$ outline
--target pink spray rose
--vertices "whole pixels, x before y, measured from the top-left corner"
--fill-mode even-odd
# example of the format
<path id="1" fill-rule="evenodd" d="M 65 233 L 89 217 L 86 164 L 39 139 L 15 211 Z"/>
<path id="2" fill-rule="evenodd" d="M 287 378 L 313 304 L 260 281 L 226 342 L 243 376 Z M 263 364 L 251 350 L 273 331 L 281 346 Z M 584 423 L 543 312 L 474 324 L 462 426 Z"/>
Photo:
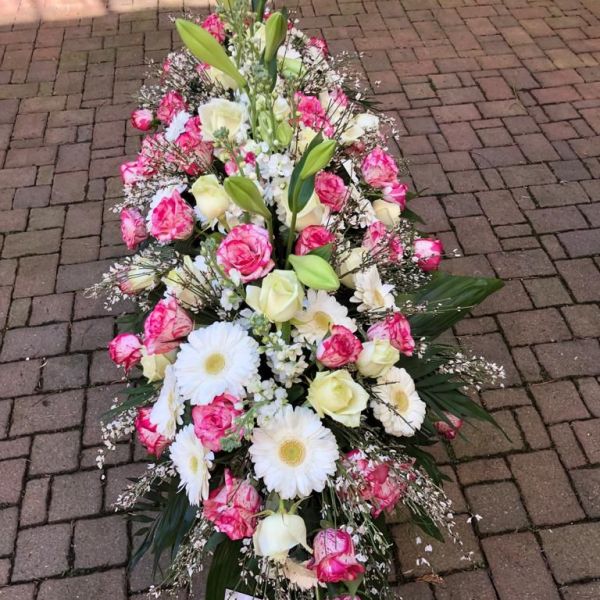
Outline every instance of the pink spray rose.
<path id="1" fill-rule="evenodd" d="M 189 118 L 184 127 L 184 132 L 179 135 L 174 143 L 181 149 L 182 154 L 172 158 L 178 165 L 183 170 L 189 175 L 194 176 L 206 171 L 212 162 L 213 156 L 213 144 L 202 140 L 201 125 L 200 119 L 197 115 Z"/>
<path id="2" fill-rule="evenodd" d="M 233 228 L 222 241 L 217 250 L 217 260 L 228 275 L 233 268 L 239 272 L 244 283 L 258 279 L 266 275 L 275 266 L 271 257 L 272 253 L 272 248 L 267 230 L 253 224 L 242 224 Z"/>
<path id="3" fill-rule="evenodd" d="M 317 351 L 317 359 L 328 368 L 336 369 L 350 363 L 356 362 L 362 349 L 362 344 L 358 338 L 347 328 L 340 325 L 334 325 L 331 329 L 332 335 L 320 342 Z"/>
<path id="4" fill-rule="evenodd" d="M 342 178 L 332 173 L 325 171 L 320 171 L 315 178 L 315 190 L 322 204 L 326 205 L 334 212 L 338 212 L 343 208 L 348 196 L 348 190 Z"/>
<path id="5" fill-rule="evenodd" d="M 156 117 L 165 124 L 168 125 L 176 114 L 184 110 L 187 110 L 187 106 L 183 97 L 179 92 L 173 91 L 169 91 L 161 100 L 157 110 Z"/>
<path id="6" fill-rule="evenodd" d="M 308 567 L 315 570 L 319 582 L 332 583 L 343 581 L 352 581 L 359 577 L 365 570 L 364 566 L 357 562 L 352 539 L 349 533 L 340 529 L 329 528 L 321 531 L 317 534 L 313 542 L 313 558 L 308 562 Z"/>
<path id="7" fill-rule="evenodd" d="M 406 206 L 406 194 L 408 190 L 408 185 L 395 181 L 390 184 L 383 187 L 383 199 L 389 202 L 397 203 L 403 211 Z"/>
<path id="8" fill-rule="evenodd" d="M 414 241 L 414 254 L 417 259 L 417 264 L 422 270 L 427 272 L 437 270 L 441 262 L 443 251 L 443 245 L 440 240 L 428 238 L 421 238 Z"/>
<path id="9" fill-rule="evenodd" d="M 463 424 L 463 420 L 451 413 L 445 412 L 444 414 L 450 423 L 443 421 L 438 421 L 434 422 L 434 426 L 439 434 L 445 439 L 451 441 L 455 438 Z"/>
<path id="10" fill-rule="evenodd" d="M 120 214 L 121 230 L 122 237 L 128 249 L 133 250 L 143 241 L 148 237 L 145 220 L 142 214 L 137 209 L 123 209 Z"/>
<path id="11" fill-rule="evenodd" d="M 327 43 L 324 39 L 316 37 L 310 37 L 308 44 L 309 47 L 314 47 L 320 50 L 323 55 L 326 56 L 329 54 L 329 51 Z"/>
<path id="12" fill-rule="evenodd" d="M 386 462 L 376 463 L 370 460 L 359 450 L 353 450 L 346 454 L 345 460 L 351 465 L 351 469 L 357 469 L 362 484 L 361 495 L 364 499 L 372 504 L 371 513 L 374 517 L 378 517 L 382 511 L 393 509 L 406 492 L 408 483 L 400 476 L 393 473 L 390 467 Z M 401 464 L 400 469 L 404 471 L 412 471 L 412 464 Z"/>
<path id="13" fill-rule="evenodd" d="M 376 147 L 365 157 L 362 163 L 361 168 L 362 173 L 366 182 L 370 185 L 377 188 L 382 188 L 393 184 L 396 180 L 398 168 L 393 158 L 380 147 Z"/>
<path id="14" fill-rule="evenodd" d="M 137 109 L 132 112 L 131 117 L 131 124 L 139 130 L 143 131 L 147 131 L 151 129 L 153 120 L 154 119 L 152 111 L 148 109 Z"/>
<path id="15" fill-rule="evenodd" d="M 203 514 L 207 519 L 215 524 L 217 530 L 225 534 L 232 540 L 237 540 L 251 537 L 256 529 L 257 521 L 256 514 L 261 510 L 261 499 L 255 488 L 246 481 L 241 481 L 233 477 L 229 469 L 224 471 L 225 479 L 225 485 L 212 491 L 208 499 L 204 503 Z"/>
<path id="16" fill-rule="evenodd" d="M 227 393 L 215 397 L 211 403 L 207 405 L 196 405 L 192 410 L 192 418 L 194 425 L 194 430 L 197 437 L 201 440 L 202 444 L 211 450 L 216 452 L 221 450 L 221 439 L 235 432 L 235 419 L 244 412 L 235 406 L 240 402 L 237 398 Z"/>
<path id="17" fill-rule="evenodd" d="M 109 344 L 108 349 L 111 360 L 116 364 L 122 366 L 128 371 L 141 360 L 141 355 L 142 344 L 138 337 L 131 333 L 121 333 L 114 338 Z"/>
<path id="18" fill-rule="evenodd" d="M 304 255 L 313 250 L 331 243 L 335 242 L 335 235 L 324 227 L 319 225 L 311 225 L 302 230 L 298 236 L 294 250 L 295 255 Z"/>
<path id="19" fill-rule="evenodd" d="M 147 317 L 144 324 L 144 344 L 149 354 L 164 354 L 178 347 L 182 338 L 186 337 L 193 329 L 193 322 L 184 309 L 182 309 L 174 298 L 160 300 L 151 312 Z"/>
<path id="20" fill-rule="evenodd" d="M 139 441 L 147 450 L 151 454 L 159 458 L 163 451 L 171 442 L 156 431 L 156 425 L 152 423 L 150 419 L 151 407 L 143 407 L 138 409 L 136 418 L 134 423 Z"/>
<path id="21" fill-rule="evenodd" d="M 173 190 L 171 196 L 163 197 L 153 209 L 151 213 L 150 224 L 150 232 L 160 242 L 166 243 L 176 240 L 181 240 L 189 238 L 192 233 L 194 228 L 195 218 L 193 209 L 181 196 L 177 190 Z"/>
<path id="22" fill-rule="evenodd" d="M 329 136 L 333 134 L 333 128 L 327 116 L 326 112 L 318 98 L 314 96 L 306 95 L 300 92 L 295 93 L 296 108 L 300 122 L 305 126 L 318 131 L 322 130 L 325 135 Z"/>
<path id="23" fill-rule="evenodd" d="M 225 39 L 225 27 L 223 22 L 220 18 L 217 13 L 212 13 L 204 20 L 201 27 L 208 31 L 219 43 L 223 43 Z"/>
<path id="24" fill-rule="evenodd" d="M 392 346 L 407 356 L 412 356 L 415 347 L 415 343 L 411 333 L 410 325 L 405 316 L 398 312 L 396 312 L 387 316 L 382 320 L 375 323 L 368 329 L 367 336 L 369 340 L 380 339 L 388 340 Z"/>
<path id="25" fill-rule="evenodd" d="M 363 238 L 362 246 L 375 252 L 386 253 L 383 255 L 393 261 L 399 260 L 402 256 L 403 252 L 403 248 L 399 237 L 389 232 L 385 224 L 380 221 L 374 221 L 367 229 Z"/>

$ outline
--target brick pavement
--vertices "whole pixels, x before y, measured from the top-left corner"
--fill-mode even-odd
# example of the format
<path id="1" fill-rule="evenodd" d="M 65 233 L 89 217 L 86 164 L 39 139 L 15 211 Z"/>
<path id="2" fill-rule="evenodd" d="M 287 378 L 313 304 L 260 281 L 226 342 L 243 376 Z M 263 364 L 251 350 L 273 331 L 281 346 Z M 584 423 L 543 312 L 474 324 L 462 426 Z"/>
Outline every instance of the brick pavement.
<path id="1" fill-rule="evenodd" d="M 463 256 L 447 261 L 453 273 L 498 275 L 507 286 L 454 330 L 465 344 L 506 365 L 508 389 L 483 391 L 481 399 L 507 431 L 510 441 L 485 427 L 468 430 L 469 441 L 435 451 L 456 483 L 450 485 L 467 550 L 473 550 L 474 564 L 466 564 L 454 547 L 436 548 L 434 558 L 445 583 L 434 588 L 413 579 L 415 550 L 405 524 L 395 524 L 401 592 L 410 600 L 588 600 L 600 598 L 600 358 L 600 202 L 600 3 L 596 0 L 316 0 L 300 3 L 303 27 L 326 35 L 332 50 L 363 51 L 359 67 L 385 109 L 399 116 L 402 152 L 410 160 L 413 183 L 428 195 L 415 202 L 431 228 Z M 131 444 L 121 443 L 102 480 L 93 463 L 99 440 L 97 418 L 122 385 L 103 348 L 115 332 L 114 319 L 98 304 L 83 298 L 82 288 L 97 280 L 112 258 L 123 253 L 115 217 L 109 210 L 120 194 L 117 165 L 136 150 L 139 139 L 127 123 L 131 96 L 142 83 L 145 58 L 162 58 L 174 41 L 166 11 L 182 1 L 111 0 L 109 13 L 103 0 L 4 0 L 0 10 L 0 534 L 0 600 L 135 599 L 150 581 L 145 566 L 127 577 L 125 568 L 131 531 L 109 508 L 125 479 L 139 471 L 142 453 Z M 467 524 L 468 513 L 481 514 L 481 522 Z"/>

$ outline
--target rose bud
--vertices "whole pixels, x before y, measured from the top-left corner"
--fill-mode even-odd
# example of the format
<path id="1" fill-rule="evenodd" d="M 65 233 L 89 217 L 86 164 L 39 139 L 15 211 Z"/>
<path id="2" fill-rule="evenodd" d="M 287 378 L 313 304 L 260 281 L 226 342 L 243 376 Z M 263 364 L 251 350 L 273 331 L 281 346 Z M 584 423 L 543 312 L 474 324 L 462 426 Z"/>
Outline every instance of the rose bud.
<path id="1" fill-rule="evenodd" d="M 328 528 L 317 533 L 313 543 L 313 557 L 308 564 L 309 568 L 315 570 L 319 581 L 326 583 L 334 583 L 344 581 L 355 581 L 365 570 L 364 566 L 357 562 L 352 539 L 349 533 L 339 529 Z"/>
<path id="2" fill-rule="evenodd" d="M 463 424 L 463 420 L 456 416 L 448 412 L 444 412 L 444 415 L 449 422 L 441 421 L 434 422 L 434 426 L 440 436 L 449 441 L 454 440 Z"/>
<path id="3" fill-rule="evenodd" d="M 441 262 L 443 251 L 443 246 L 441 241 L 436 239 L 423 238 L 419 239 L 416 239 L 414 243 L 414 254 L 417 259 L 417 264 L 422 270 L 427 272 L 437 270 Z"/>
<path id="4" fill-rule="evenodd" d="M 133 250 L 143 241 L 148 237 L 145 220 L 142 214 L 137 209 L 123 209 L 120 214 L 121 230 L 122 237 L 128 249 Z"/>
<path id="5" fill-rule="evenodd" d="M 315 249 L 334 242 L 336 236 L 321 225 L 311 225 L 301 231 L 297 239 L 294 249 L 295 255 L 304 255 Z"/>
<path id="6" fill-rule="evenodd" d="M 367 336 L 369 340 L 380 339 L 388 340 L 393 346 L 403 354 L 407 356 L 412 356 L 415 347 L 415 343 L 411 333 L 410 325 L 407 318 L 400 313 L 396 312 L 375 323 L 368 329 Z"/>
<path id="7" fill-rule="evenodd" d="M 142 356 L 142 344 L 138 337 L 131 333 L 121 333 L 114 338 L 109 344 L 108 349 L 111 360 L 116 364 L 124 367 L 127 372 L 140 361 Z"/>
<path id="8" fill-rule="evenodd" d="M 139 441 L 147 450 L 151 454 L 159 458 L 162 453 L 169 445 L 170 441 L 156 431 L 156 426 L 150 420 L 151 407 L 138 408 L 136 419 L 134 423 Z"/>
<path id="9" fill-rule="evenodd" d="M 361 171 L 366 182 L 370 185 L 377 188 L 383 188 L 391 185 L 396 182 L 396 178 L 398 173 L 398 168 L 393 158 L 380 147 L 376 147 L 365 157 L 361 165 Z"/>
<path id="10" fill-rule="evenodd" d="M 325 171 L 320 171 L 315 178 L 315 191 L 321 203 L 329 207 L 334 212 L 339 212 L 343 207 L 348 197 L 348 189 L 342 178 L 332 173 Z"/>
<path id="11" fill-rule="evenodd" d="M 195 219 L 193 208 L 182 198 L 178 190 L 173 190 L 170 196 L 163 197 L 153 209 L 150 216 L 150 232 L 159 242 L 166 243 L 176 240 L 183 240 L 190 237 L 194 229 Z"/>
<path id="12" fill-rule="evenodd" d="M 152 111 L 148 109 L 138 109 L 133 111 L 131 115 L 131 124 L 136 128 L 142 131 L 147 131 L 151 129 L 154 118 Z"/>

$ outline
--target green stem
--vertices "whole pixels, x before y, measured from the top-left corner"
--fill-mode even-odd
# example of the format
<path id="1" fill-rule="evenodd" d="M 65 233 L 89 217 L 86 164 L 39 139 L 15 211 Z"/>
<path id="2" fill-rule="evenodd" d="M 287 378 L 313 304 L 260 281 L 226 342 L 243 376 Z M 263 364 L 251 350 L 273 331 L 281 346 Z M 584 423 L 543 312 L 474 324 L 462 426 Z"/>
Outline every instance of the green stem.
<path id="1" fill-rule="evenodd" d="M 286 260 L 285 267 L 289 266 L 289 256 L 291 253 L 294 239 L 295 235 L 295 230 L 298 212 L 297 208 L 300 190 L 302 188 L 297 180 L 292 199 L 292 216 L 291 220 L 290 229 L 288 235 L 286 251 Z"/>

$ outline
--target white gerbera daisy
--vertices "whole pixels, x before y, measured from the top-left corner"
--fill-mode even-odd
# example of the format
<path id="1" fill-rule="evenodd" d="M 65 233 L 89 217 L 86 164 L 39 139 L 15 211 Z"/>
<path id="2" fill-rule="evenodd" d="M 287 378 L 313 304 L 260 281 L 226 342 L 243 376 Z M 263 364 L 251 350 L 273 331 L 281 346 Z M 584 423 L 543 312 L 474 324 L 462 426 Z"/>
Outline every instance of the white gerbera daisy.
<path id="1" fill-rule="evenodd" d="M 332 325 L 341 325 L 353 332 L 357 330 L 356 322 L 348 316 L 348 310 L 325 291 L 308 290 L 304 308 L 294 316 L 293 322 L 299 333 L 298 338 L 309 343 L 319 343 L 328 333 Z"/>
<path id="2" fill-rule="evenodd" d="M 211 403 L 215 396 L 228 392 L 236 396 L 244 396 L 244 385 L 257 375 L 259 364 L 259 345 L 238 324 L 218 322 L 194 331 L 188 337 L 188 343 L 182 344 L 174 366 L 180 393 L 194 405 L 206 405 Z"/>
<path id="3" fill-rule="evenodd" d="M 426 405 L 420 398 L 416 391 L 413 379 L 404 368 L 393 367 L 377 380 L 377 386 L 373 389 L 378 400 L 372 400 L 371 405 L 374 415 L 383 425 L 386 432 L 396 436 L 412 436 L 421 426 L 424 420 L 426 409 Z"/>
<path id="4" fill-rule="evenodd" d="M 206 500 L 209 495 L 209 487 L 210 471 L 212 467 L 213 453 L 204 447 L 194 432 L 194 425 L 190 424 L 180 430 L 170 448 L 170 456 L 181 480 L 180 489 L 185 488 L 191 505 L 199 505 L 202 500 Z"/>
<path id="5" fill-rule="evenodd" d="M 284 499 L 307 496 L 313 491 L 319 492 L 323 490 L 328 477 L 336 472 L 336 461 L 339 457 L 339 451 L 335 438 L 329 429 L 325 428 L 316 414 L 309 408 L 286 405 L 265 425 L 254 430 L 249 452 L 254 463 L 256 475 L 262 478 L 268 490 L 275 491 Z"/>
<path id="6" fill-rule="evenodd" d="M 175 437 L 177 426 L 182 424 L 182 416 L 184 412 L 184 403 L 179 394 L 177 388 L 175 373 L 172 364 L 165 369 L 165 376 L 159 397 L 153 406 L 150 415 L 150 421 L 157 427 L 157 432 L 169 439 L 173 439 Z"/>
<path id="7" fill-rule="evenodd" d="M 383 284 L 376 266 L 373 266 L 363 271 L 356 273 L 355 278 L 355 292 L 351 299 L 351 302 L 360 304 L 357 309 L 360 313 L 369 310 L 377 310 L 395 308 L 395 300 L 392 293 L 394 286 L 390 284 Z"/>

